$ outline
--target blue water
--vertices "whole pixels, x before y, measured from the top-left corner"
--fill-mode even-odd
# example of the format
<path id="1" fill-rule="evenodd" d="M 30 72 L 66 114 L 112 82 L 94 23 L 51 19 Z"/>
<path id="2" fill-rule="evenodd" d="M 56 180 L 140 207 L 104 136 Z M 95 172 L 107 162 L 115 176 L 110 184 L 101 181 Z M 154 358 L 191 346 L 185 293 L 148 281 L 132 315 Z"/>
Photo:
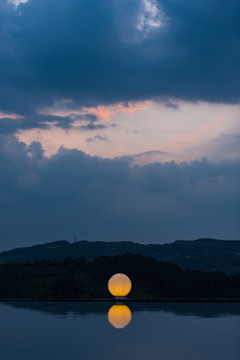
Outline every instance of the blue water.
<path id="1" fill-rule="evenodd" d="M 132 303 L 127 304 L 132 314 L 131 321 L 123 329 L 116 329 L 108 321 L 108 312 L 113 303 L 22 303 L 12 302 L 10 303 L 0 303 L 0 360 L 7 360 L 98 360 L 148 359 L 171 360 L 240 360 L 240 304 L 136 304 Z"/>

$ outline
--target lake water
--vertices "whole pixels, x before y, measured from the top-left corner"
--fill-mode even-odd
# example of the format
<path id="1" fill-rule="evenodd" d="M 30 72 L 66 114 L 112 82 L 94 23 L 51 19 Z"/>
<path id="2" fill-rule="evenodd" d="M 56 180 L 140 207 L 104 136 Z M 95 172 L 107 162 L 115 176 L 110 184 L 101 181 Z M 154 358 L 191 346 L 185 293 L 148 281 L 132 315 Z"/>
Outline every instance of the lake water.
<path id="1" fill-rule="evenodd" d="M 240 360 L 240 304 L 167 304 L 127 303 L 128 308 L 118 306 L 109 311 L 114 304 L 110 303 L 48 303 L 26 302 L 10 302 L 8 303 L 0 303 L 0 360 L 7 360 L 109 360 L 131 360 L 153 359 L 166 360 Z"/>

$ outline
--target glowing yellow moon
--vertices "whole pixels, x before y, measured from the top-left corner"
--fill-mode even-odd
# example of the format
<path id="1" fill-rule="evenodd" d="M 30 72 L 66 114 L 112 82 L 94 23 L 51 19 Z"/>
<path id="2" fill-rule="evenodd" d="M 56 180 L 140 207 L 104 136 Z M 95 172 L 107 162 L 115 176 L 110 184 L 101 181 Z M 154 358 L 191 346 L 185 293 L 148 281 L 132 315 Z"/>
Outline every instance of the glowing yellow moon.
<path id="1" fill-rule="evenodd" d="M 129 277 L 124 274 L 120 273 L 114 275 L 109 279 L 108 284 L 108 288 L 110 293 L 114 296 L 119 297 L 123 297 L 127 295 L 128 295 L 131 290 L 132 286 L 131 279 L 130 281 Z"/>
<path id="2" fill-rule="evenodd" d="M 129 308 L 125 305 L 113 305 L 110 309 L 108 313 L 108 320 L 112 326 L 113 326 L 118 329 L 123 328 L 129 324 L 131 320 L 131 312 Z"/>

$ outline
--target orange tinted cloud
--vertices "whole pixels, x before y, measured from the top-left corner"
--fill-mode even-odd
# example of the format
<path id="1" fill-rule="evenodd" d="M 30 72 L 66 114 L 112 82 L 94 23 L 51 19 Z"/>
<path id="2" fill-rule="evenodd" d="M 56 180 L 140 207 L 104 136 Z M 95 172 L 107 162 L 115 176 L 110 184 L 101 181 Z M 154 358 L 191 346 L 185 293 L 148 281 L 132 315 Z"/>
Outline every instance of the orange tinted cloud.
<path id="1" fill-rule="evenodd" d="M 76 120 L 80 116 L 90 114 L 94 114 L 98 117 L 100 121 L 105 122 L 110 121 L 113 116 L 117 113 L 122 113 L 124 112 L 132 114 L 137 111 L 148 109 L 152 105 L 153 101 L 149 101 L 135 102 L 129 102 L 126 104 L 122 103 L 118 103 L 113 105 L 100 105 L 96 107 L 84 107 L 80 109 L 71 110 L 67 108 L 68 101 L 65 101 L 60 104 L 55 104 L 53 108 L 44 109 L 38 112 L 40 114 L 56 116 L 63 117 L 69 117 Z"/>
<path id="2" fill-rule="evenodd" d="M 98 117 L 103 121 L 106 122 L 111 120 L 112 116 L 113 116 L 117 113 L 122 112 L 124 112 L 132 114 L 137 111 L 144 110 L 148 108 L 152 105 L 153 101 L 144 101 L 142 102 L 130 102 L 126 105 L 122 103 L 120 103 L 110 106 L 100 106 L 89 108 L 83 108 L 84 111 L 89 112 L 94 114 Z"/>

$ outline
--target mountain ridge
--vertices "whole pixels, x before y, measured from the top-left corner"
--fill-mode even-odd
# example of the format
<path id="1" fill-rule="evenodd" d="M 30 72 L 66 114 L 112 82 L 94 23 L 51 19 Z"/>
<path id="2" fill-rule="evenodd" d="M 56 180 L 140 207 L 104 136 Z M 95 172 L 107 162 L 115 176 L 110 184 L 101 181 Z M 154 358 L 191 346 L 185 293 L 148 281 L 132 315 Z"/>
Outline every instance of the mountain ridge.
<path id="1" fill-rule="evenodd" d="M 159 244 L 144 244 L 128 241 L 115 242 L 93 241 L 82 240 L 72 243 L 65 240 L 44 243 L 26 247 L 21 247 L 6 251 L 0 253 L 0 263 L 33 261 L 45 259 L 52 259 L 63 260 L 67 257 L 77 258 L 83 257 L 90 261 L 102 255 L 109 256 L 114 256 L 128 253 L 154 257 L 158 260 L 170 262 L 185 268 L 193 270 L 216 271 L 223 271 L 228 274 L 240 272 L 240 240 L 222 240 L 207 238 L 193 240 L 177 240 L 171 243 Z"/>

